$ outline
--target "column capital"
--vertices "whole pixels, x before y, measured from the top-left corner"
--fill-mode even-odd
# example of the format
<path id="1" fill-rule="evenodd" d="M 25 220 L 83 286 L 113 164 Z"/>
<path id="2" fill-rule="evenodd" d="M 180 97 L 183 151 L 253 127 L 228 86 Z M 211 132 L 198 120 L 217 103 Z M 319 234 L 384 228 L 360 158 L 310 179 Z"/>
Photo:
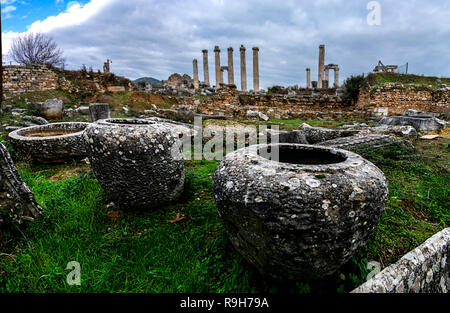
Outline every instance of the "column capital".
<path id="1" fill-rule="evenodd" d="M 232 46 L 231 48 L 230 46 L 227 50 L 232 52 L 233 50 Z"/>
<path id="2" fill-rule="evenodd" d="M 202 52 L 202 53 L 206 54 L 204 53 L 208 53 L 208 50 L 207 49 L 203 49 Z"/>
<path id="3" fill-rule="evenodd" d="M 253 47 L 252 50 L 257 51 L 259 51 L 259 48 L 257 47 Z"/>
<path id="4" fill-rule="evenodd" d="M 214 52 L 220 52 L 220 50 L 219 46 L 215 46 L 214 48 Z"/>
<path id="5" fill-rule="evenodd" d="M 242 44 L 240 47 L 240 51 L 245 51 L 246 49 Z"/>

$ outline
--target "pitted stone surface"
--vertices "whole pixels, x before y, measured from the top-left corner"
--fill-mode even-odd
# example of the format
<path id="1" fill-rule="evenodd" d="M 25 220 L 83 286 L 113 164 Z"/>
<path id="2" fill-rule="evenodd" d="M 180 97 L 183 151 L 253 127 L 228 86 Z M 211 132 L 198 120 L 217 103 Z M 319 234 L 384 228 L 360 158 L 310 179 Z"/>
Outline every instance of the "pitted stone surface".
<path id="1" fill-rule="evenodd" d="M 105 119 L 92 124 L 85 132 L 85 138 L 88 143 L 89 159 L 95 174 L 101 186 L 112 200 L 124 208 L 141 208 L 146 209 L 159 206 L 177 199 L 183 191 L 185 174 L 182 147 L 179 143 L 178 134 L 165 124 L 141 119 Z"/>
<path id="2" fill-rule="evenodd" d="M 30 221 L 36 218 L 42 212 L 42 208 L 37 203 L 32 192 L 30 190 L 20 177 L 6 148 L 3 144 L 0 143 L 0 165 L 1 169 L 0 176 L 0 224 L 2 223 L 4 214 L 9 215 L 13 221 L 20 223 L 24 221 Z"/>
<path id="3" fill-rule="evenodd" d="M 32 161 L 40 163 L 60 163 L 75 160 L 84 159 L 87 155 L 86 148 L 86 144 L 83 137 L 83 132 L 90 123 L 78 122 L 65 122 L 63 123 L 53 123 L 44 125 L 27 127 L 9 133 L 9 139 L 13 147 L 22 158 L 31 158 Z"/>
<path id="4" fill-rule="evenodd" d="M 421 245 L 404 256 L 396 263 L 386 268 L 371 279 L 356 289 L 351 293 L 446 293 L 450 292 L 450 228 L 447 228 L 431 237 Z"/>
<path id="5" fill-rule="evenodd" d="M 402 144 L 402 142 L 394 137 L 386 135 L 366 135 L 364 136 L 360 135 L 335 139 L 322 142 L 318 143 L 317 145 L 335 148 L 347 150 L 352 151 L 355 149 L 367 148 L 369 149 L 376 148 L 392 144 L 397 142 Z"/>
<path id="6" fill-rule="evenodd" d="M 194 129 L 194 126 L 184 123 L 162 118 L 156 117 L 149 117 L 151 118 L 146 118 L 146 120 L 165 124 L 177 134 L 179 138 L 189 138 L 194 136 L 196 132 Z"/>
<path id="7" fill-rule="evenodd" d="M 314 144 L 325 141 L 343 137 L 347 137 L 355 135 L 360 132 L 353 130 L 338 130 L 319 127 L 313 127 L 305 123 L 299 126 L 299 130 L 304 133 L 306 139 L 309 144 Z"/>
<path id="8" fill-rule="evenodd" d="M 350 259 L 359 248 L 363 246 L 379 221 L 386 204 L 388 193 L 387 181 L 382 172 L 374 165 L 360 156 L 348 151 L 317 146 L 289 144 L 278 144 L 280 151 L 281 160 L 290 159 L 290 163 L 271 161 L 257 153 L 264 150 L 268 145 L 254 145 L 228 154 L 217 167 L 213 177 L 213 191 L 219 216 L 234 247 L 243 257 L 263 274 L 278 280 L 291 280 L 317 278 L 331 274 Z M 296 161 L 306 163 L 301 156 L 308 156 L 313 160 L 321 159 L 325 164 L 292 164 Z"/>
<path id="9" fill-rule="evenodd" d="M 268 140 L 272 141 L 273 143 L 272 138 L 275 139 L 277 135 L 278 137 L 278 142 L 281 143 L 287 143 L 304 144 L 308 144 L 308 140 L 307 142 L 305 135 L 302 131 L 297 130 L 289 131 L 280 131 L 269 129 L 267 129 L 262 133 L 267 136 Z"/>

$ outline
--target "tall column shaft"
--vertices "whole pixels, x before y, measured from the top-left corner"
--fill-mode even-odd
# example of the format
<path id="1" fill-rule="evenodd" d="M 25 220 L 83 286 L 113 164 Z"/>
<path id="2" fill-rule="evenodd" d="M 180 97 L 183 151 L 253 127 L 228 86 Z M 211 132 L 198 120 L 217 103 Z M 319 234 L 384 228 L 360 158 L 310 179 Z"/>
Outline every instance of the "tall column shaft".
<path id="1" fill-rule="evenodd" d="M 253 47 L 253 89 L 255 92 L 259 91 L 259 59 L 258 55 L 259 49 L 258 47 Z"/>
<path id="2" fill-rule="evenodd" d="M 339 69 L 335 69 L 334 74 L 334 88 L 338 88 L 339 86 Z"/>
<path id="3" fill-rule="evenodd" d="M 319 55 L 318 74 L 318 88 L 322 88 L 322 82 L 324 79 L 324 72 L 325 54 L 325 47 L 324 45 L 320 45 L 319 48 Z"/>
<path id="4" fill-rule="evenodd" d="M 330 82 L 329 77 L 329 69 L 327 66 L 325 69 L 325 78 L 324 78 L 326 81 Z"/>
<path id="5" fill-rule="evenodd" d="M 218 46 L 215 46 L 214 53 L 215 51 L 215 69 L 216 83 L 216 87 L 220 87 L 220 84 L 223 83 L 222 78 L 222 74 L 220 62 L 220 50 Z"/>
<path id="6" fill-rule="evenodd" d="M 198 63 L 197 59 L 193 59 L 193 75 L 194 85 L 194 89 L 198 89 L 199 88 L 199 84 L 198 67 Z"/>
<path id="7" fill-rule="evenodd" d="M 246 66 L 246 48 L 242 45 L 241 44 L 240 51 L 240 60 L 241 78 L 241 90 L 243 91 L 247 91 Z"/>
<path id="8" fill-rule="evenodd" d="M 307 88 L 310 89 L 311 87 L 311 73 L 310 68 L 308 68 L 306 69 L 307 79 Z"/>
<path id="9" fill-rule="evenodd" d="M 203 54 L 203 63 L 204 79 L 204 83 L 209 86 L 210 85 L 209 76 L 208 58 L 208 50 L 202 50 Z"/>
<path id="10" fill-rule="evenodd" d="M 234 84 L 234 72 L 233 55 L 233 49 L 234 48 L 230 47 L 228 49 L 228 72 L 227 70 L 228 76 L 228 84 Z"/>

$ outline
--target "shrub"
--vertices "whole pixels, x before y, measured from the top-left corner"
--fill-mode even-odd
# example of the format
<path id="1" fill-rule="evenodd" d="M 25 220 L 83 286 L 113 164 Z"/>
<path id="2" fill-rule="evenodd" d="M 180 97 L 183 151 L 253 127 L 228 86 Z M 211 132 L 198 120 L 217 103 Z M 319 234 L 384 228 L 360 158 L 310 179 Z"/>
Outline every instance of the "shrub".
<path id="1" fill-rule="evenodd" d="M 351 105 L 355 104 L 358 100 L 359 91 L 366 83 L 366 79 L 363 75 L 359 75 L 357 76 L 352 76 L 349 78 L 345 80 L 343 88 L 344 88 L 344 93 L 343 97 L 345 102 L 349 105 Z"/>

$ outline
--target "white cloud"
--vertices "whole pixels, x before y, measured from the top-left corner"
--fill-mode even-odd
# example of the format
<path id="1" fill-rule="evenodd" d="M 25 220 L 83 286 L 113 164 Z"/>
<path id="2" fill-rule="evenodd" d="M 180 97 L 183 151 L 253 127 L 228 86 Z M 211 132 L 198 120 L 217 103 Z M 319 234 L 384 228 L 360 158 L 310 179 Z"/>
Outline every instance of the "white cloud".
<path id="1" fill-rule="evenodd" d="M 6 7 L 2 9 L 2 13 L 4 14 L 12 12 L 16 10 L 17 9 L 16 7 L 12 5 L 10 5 L 6 6 Z"/>
<path id="2" fill-rule="evenodd" d="M 247 48 L 247 79 L 251 82 L 252 65 L 251 58 L 251 47 L 259 45 L 261 85 L 265 87 L 275 84 L 305 84 L 305 67 L 311 67 L 313 79 L 317 77 L 318 45 L 326 43 L 326 62 L 339 64 L 342 77 L 370 71 L 379 59 L 388 64 L 402 64 L 409 62 L 411 69 L 418 73 L 450 76 L 450 56 L 444 52 L 450 50 L 450 23 L 450 3 L 437 0 L 425 2 L 417 0 L 381 1 L 382 9 L 382 25 L 375 27 L 368 26 L 365 19 L 368 13 L 365 1 L 319 0 L 312 2 L 308 0 L 244 0 L 93 0 L 83 6 L 73 2 L 64 13 L 31 24 L 28 31 L 42 31 L 51 34 L 65 52 L 68 62 L 74 66 L 88 65 L 99 69 L 107 58 L 113 59 L 112 70 L 117 73 L 132 78 L 147 76 L 165 79 L 173 72 L 192 74 L 192 58 L 202 59 L 201 49 L 209 49 L 210 77 L 214 83 L 214 62 L 213 47 L 218 44 L 222 51 L 222 63 L 226 64 L 226 47 L 234 47 L 235 73 L 236 81 L 239 82 L 239 45 L 244 44 Z M 12 38 L 19 34 L 10 32 L 3 35 L 4 52 L 9 48 Z M 199 61 L 200 78 L 204 74 Z"/>

